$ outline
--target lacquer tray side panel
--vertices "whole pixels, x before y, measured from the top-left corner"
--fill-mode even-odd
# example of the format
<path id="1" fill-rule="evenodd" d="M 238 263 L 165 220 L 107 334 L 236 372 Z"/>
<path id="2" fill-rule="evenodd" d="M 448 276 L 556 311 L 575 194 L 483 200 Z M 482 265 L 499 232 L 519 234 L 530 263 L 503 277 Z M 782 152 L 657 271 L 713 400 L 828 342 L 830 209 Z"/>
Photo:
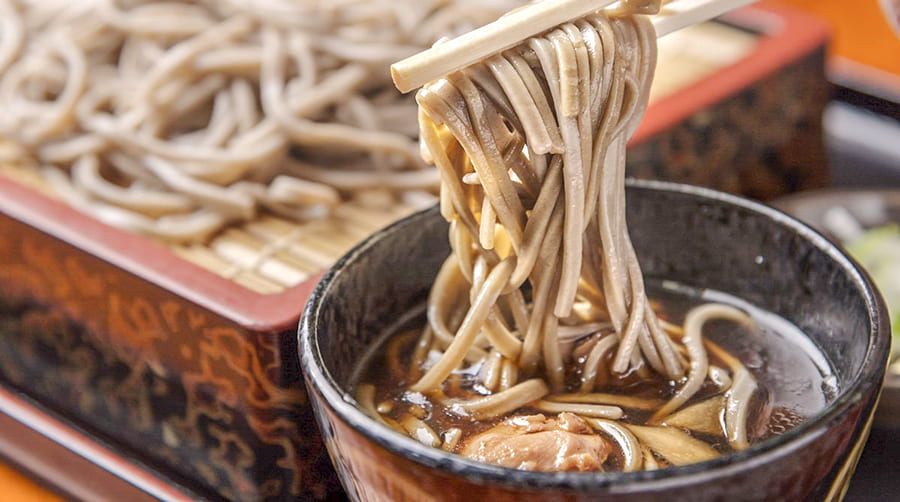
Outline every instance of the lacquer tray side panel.
<path id="1" fill-rule="evenodd" d="M 765 200 L 789 193 L 827 186 L 830 180 L 823 140 L 821 117 L 831 92 L 830 86 L 824 79 L 825 47 L 778 73 L 654 136 L 630 149 L 628 159 L 628 175 L 648 179 L 663 179 L 704 186 Z"/>
<path id="2" fill-rule="evenodd" d="M 725 20 L 760 34 L 759 43 L 751 55 L 695 85 L 672 94 L 655 103 L 631 142 L 628 154 L 628 175 L 641 178 L 668 180 L 704 186 L 764 200 L 788 193 L 826 186 L 830 181 L 823 135 L 822 114 L 834 90 L 825 78 L 826 47 L 830 34 L 828 27 L 818 20 L 796 10 L 768 3 L 761 7 L 750 7 L 729 13 Z"/>
<path id="3" fill-rule="evenodd" d="M 258 332 L 241 326 L 1 213 L 0 216 L 0 328 L 0 379 L 134 453 L 155 468 L 201 482 L 203 490 L 228 499 L 325 498 L 338 490 L 302 387 L 296 357 L 295 333 Z"/>

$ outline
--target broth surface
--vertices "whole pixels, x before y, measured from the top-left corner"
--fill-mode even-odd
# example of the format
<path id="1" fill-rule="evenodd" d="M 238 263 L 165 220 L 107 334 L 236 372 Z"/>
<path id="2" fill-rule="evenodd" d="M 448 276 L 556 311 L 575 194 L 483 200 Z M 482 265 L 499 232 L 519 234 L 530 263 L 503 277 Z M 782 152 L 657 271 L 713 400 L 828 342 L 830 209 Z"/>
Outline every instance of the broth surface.
<path id="1" fill-rule="evenodd" d="M 680 325 L 691 308 L 710 302 L 732 305 L 748 313 L 756 326 L 749 327 L 725 320 L 711 320 L 704 326 L 703 337 L 739 359 L 757 380 L 758 387 L 752 399 L 747 426 L 751 444 L 782 434 L 825 408 L 839 392 L 830 364 L 803 333 L 787 320 L 727 294 L 708 290 L 699 290 L 669 281 L 648 281 L 648 294 L 660 319 Z M 417 315 L 412 322 L 384 335 L 366 356 L 352 382 L 354 390 L 361 384 L 373 384 L 375 388 L 374 402 L 383 416 L 396 421 L 411 412 L 439 434 L 455 428 L 462 430 L 462 437 L 450 451 L 459 452 L 466 440 L 495 426 L 513 416 L 542 415 L 554 419 L 558 416 L 526 405 L 505 416 L 481 420 L 462 414 L 425 394 L 408 390 L 417 376 L 410 372 L 410 357 L 424 322 L 424 315 Z M 662 404 L 672 397 L 683 382 L 669 380 L 652 372 L 650 377 L 631 374 L 612 380 L 598 391 Z M 491 393 L 480 384 L 478 377 L 482 364 L 464 364 L 441 387 L 447 397 L 475 398 Z M 623 406 L 624 414 L 619 423 L 644 425 L 656 409 L 637 409 Z M 722 453 L 733 451 L 724 437 L 683 430 Z M 681 409 L 723 394 L 723 390 L 708 381 Z M 603 470 L 622 470 L 622 453 L 614 450 L 602 465 Z M 577 372 L 571 372 L 565 391 L 577 393 Z M 710 364 L 725 368 L 727 364 L 713 353 L 709 353 Z M 579 357 L 576 348 L 572 358 Z"/>

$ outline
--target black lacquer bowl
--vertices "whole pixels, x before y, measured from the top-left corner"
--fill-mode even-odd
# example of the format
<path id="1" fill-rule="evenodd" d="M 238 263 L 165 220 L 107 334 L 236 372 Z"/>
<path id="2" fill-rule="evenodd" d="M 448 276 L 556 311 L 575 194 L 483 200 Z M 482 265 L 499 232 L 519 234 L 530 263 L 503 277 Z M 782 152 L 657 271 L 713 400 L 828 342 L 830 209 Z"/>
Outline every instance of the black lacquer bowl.
<path id="1" fill-rule="evenodd" d="M 799 222 L 766 206 L 706 189 L 656 182 L 630 182 L 628 189 L 628 222 L 645 275 L 727 292 L 788 319 L 804 331 L 830 361 L 839 382 L 839 395 L 824 411 L 781 436 L 761 442 L 744 451 L 700 464 L 639 473 L 547 473 L 518 471 L 482 464 L 426 446 L 381 426 L 358 410 L 349 396 L 347 383 L 369 344 L 421 306 L 442 260 L 448 253 L 447 226 L 435 209 L 418 213 L 373 236 L 342 258 L 321 281 L 306 307 L 300 328 L 300 352 L 308 388 L 327 447 L 350 497 L 361 500 L 494 500 L 743 500 L 815 500 L 837 495 L 852 468 L 857 446 L 863 442 L 883 378 L 888 355 L 889 327 L 884 307 L 866 275 L 826 239 Z"/>
<path id="2" fill-rule="evenodd" d="M 826 219 L 829 212 L 839 208 L 844 210 L 864 228 L 878 227 L 890 223 L 900 223 L 900 190 L 893 188 L 858 188 L 840 189 L 836 188 L 797 193 L 771 201 L 774 206 L 810 225 L 828 237 L 841 244 L 841 240 L 838 236 L 830 234 Z M 875 426 L 900 430 L 900 371 L 889 369 L 875 419 Z M 897 367 L 895 362 L 891 367 Z"/>

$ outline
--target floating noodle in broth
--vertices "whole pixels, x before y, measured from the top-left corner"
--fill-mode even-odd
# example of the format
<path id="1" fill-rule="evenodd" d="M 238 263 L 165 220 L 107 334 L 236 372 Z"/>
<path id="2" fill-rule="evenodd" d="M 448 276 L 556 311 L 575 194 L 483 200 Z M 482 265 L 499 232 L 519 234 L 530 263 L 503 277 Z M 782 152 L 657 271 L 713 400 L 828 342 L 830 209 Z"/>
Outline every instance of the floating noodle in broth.
<path id="1" fill-rule="evenodd" d="M 381 376 L 373 365 L 357 388 L 357 402 L 373 417 L 422 442 L 486 462 L 530 470 L 635 470 L 707 460 L 727 451 L 748 448 L 753 424 L 768 421 L 768 406 L 753 374 L 734 356 L 703 337 L 705 323 L 730 321 L 732 331 L 753 329 L 749 316 L 735 307 L 716 303 L 696 304 L 686 312 L 681 326 L 661 320 L 648 300 L 642 275 L 626 226 L 624 176 L 626 143 L 642 117 L 655 64 L 656 36 L 646 16 L 609 17 L 599 13 L 563 25 L 424 87 L 417 95 L 422 153 L 441 173 L 441 213 L 450 223 L 451 254 L 438 272 L 428 300 L 426 329 L 393 337 L 382 355 L 389 371 Z M 748 420 L 752 408 L 764 416 Z"/>

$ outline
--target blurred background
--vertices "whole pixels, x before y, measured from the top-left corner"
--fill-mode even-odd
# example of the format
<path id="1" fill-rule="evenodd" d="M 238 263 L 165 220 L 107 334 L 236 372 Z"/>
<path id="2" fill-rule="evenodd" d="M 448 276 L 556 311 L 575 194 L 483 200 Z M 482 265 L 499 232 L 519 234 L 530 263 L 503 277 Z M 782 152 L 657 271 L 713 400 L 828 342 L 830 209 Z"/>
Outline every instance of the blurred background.
<path id="1" fill-rule="evenodd" d="M 896 185 L 900 180 L 897 176 L 900 163 L 900 132 L 897 121 L 900 117 L 900 86 L 900 36 L 892 26 L 886 9 L 893 8 L 896 27 L 896 2 L 872 0 L 855 1 L 850 11 L 844 1 L 784 0 L 789 4 L 820 17 L 828 22 L 832 30 L 832 38 L 829 46 L 828 78 L 836 86 L 834 101 L 827 109 L 824 118 L 827 145 L 835 184 L 845 186 L 882 186 L 886 183 Z"/>

